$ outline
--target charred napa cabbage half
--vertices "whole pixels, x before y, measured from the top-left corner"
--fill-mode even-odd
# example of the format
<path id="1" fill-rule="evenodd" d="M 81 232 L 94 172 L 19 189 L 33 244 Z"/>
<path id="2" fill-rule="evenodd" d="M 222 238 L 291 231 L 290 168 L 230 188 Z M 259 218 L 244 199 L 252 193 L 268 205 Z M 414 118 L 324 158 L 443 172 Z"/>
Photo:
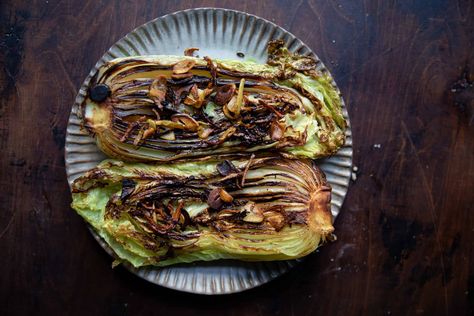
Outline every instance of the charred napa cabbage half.
<path id="1" fill-rule="evenodd" d="M 291 160 L 267 158 L 256 158 L 248 160 L 239 160 L 216 162 L 190 162 L 164 165 L 130 164 L 114 160 L 106 160 L 73 183 L 73 207 L 99 234 L 122 260 L 129 262 L 136 267 L 147 265 L 164 266 L 172 264 L 202 260 L 235 259 L 255 261 L 295 259 L 311 253 L 333 230 L 330 208 L 330 188 L 322 172 L 310 160 Z"/>
<path id="2" fill-rule="evenodd" d="M 91 80 L 90 89 L 81 107 L 85 127 L 94 135 L 101 150 L 109 156 L 126 161 L 152 162 L 166 162 L 180 159 L 193 161 L 199 158 L 227 158 L 254 153 L 258 156 L 269 156 L 277 152 L 289 158 L 316 158 L 331 155 L 344 143 L 346 123 L 341 110 L 341 99 L 328 74 L 316 71 L 317 61 L 310 57 L 291 54 L 280 40 L 269 44 L 268 64 L 259 64 L 247 61 L 234 61 L 186 56 L 138 56 L 116 59 L 106 63 Z"/>

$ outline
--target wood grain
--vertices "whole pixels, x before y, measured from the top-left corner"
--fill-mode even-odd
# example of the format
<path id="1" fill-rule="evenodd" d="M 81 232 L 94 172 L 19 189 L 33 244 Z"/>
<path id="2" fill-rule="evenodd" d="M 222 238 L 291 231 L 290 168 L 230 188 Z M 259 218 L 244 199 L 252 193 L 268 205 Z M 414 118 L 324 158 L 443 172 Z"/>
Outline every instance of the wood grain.
<path id="1" fill-rule="evenodd" d="M 474 311 L 474 141 L 474 3 L 468 0 L 398 1 L 343 0 L 339 1 L 109 1 L 7 1 L 0 2 L 0 268 L 0 312 L 7 315 L 140 315 L 144 314 L 189 315 L 302 315 L 318 314 L 339 315 L 472 315 Z M 354 161 L 359 171 L 336 223 L 338 240 L 322 248 L 285 276 L 259 288 L 235 295 L 218 297 L 204 297 L 176 292 L 148 284 L 121 268 L 110 269 L 111 260 L 90 235 L 84 223 L 70 208 L 70 196 L 64 169 L 64 135 L 71 104 L 82 81 L 97 60 L 114 42 L 134 28 L 155 17 L 181 9 L 204 6 L 226 7 L 249 12 L 273 21 L 292 32 L 310 46 L 329 67 L 344 95 L 350 112 L 354 139 Z"/>

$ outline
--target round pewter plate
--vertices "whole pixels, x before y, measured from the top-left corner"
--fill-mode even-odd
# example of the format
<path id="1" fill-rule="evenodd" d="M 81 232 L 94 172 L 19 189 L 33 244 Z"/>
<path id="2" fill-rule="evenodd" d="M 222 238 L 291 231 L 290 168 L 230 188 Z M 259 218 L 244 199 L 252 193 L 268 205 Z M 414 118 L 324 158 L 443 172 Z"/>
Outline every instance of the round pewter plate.
<path id="1" fill-rule="evenodd" d="M 160 17 L 137 28 L 118 41 L 102 56 L 83 83 L 75 100 L 69 119 L 66 136 L 65 153 L 66 170 L 69 184 L 87 171 L 93 168 L 106 157 L 98 149 L 93 138 L 80 128 L 81 123 L 76 113 L 85 96 L 90 79 L 101 65 L 112 59 L 126 56 L 159 54 L 176 55 L 183 55 L 184 49 L 190 47 L 199 47 L 198 55 L 224 59 L 239 59 L 237 52 L 245 54 L 245 58 L 261 63 L 266 63 L 266 43 L 273 39 L 283 39 L 290 50 L 299 54 L 316 56 L 307 46 L 293 35 L 273 23 L 253 15 L 233 10 L 210 8 L 200 8 L 181 11 Z M 297 264 L 299 260 L 266 262 L 245 262 L 230 260 L 221 260 L 212 262 L 200 262 L 163 268 L 145 267 L 137 269 L 125 264 L 126 268 L 147 281 L 176 290 L 200 294 L 225 294 L 239 292 L 261 285 L 281 275 Z M 332 157 L 319 161 L 319 165 L 323 169 L 332 188 L 331 210 L 334 216 L 338 214 L 346 194 L 351 176 L 352 158 L 352 144 L 350 123 L 346 133 L 346 144 Z M 113 252 L 103 240 L 91 229 L 92 233 L 101 246 L 111 255 L 115 256 Z M 347 111 L 341 97 L 344 116 L 349 124 Z M 320 61 L 317 66 L 321 72 L 328 72 Z"/>

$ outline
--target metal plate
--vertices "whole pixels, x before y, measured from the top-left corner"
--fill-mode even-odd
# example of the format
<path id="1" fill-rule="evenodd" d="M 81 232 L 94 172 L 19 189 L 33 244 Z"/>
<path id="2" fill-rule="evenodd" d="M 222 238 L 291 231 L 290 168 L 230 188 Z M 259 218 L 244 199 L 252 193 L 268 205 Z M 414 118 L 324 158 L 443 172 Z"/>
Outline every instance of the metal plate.
<path id="1" fill-rule="evenodd" d="M 238 59 L 236 52 L 242 52 L 248 58 L 261 63 L 266 63 L 266 43 L 273 39 L 283 39 L 291 51 L 306 55 L 315 55 L 308 47 L 293 35 L 267 20 L 245 13 L 232 10 L 211 8 L 200 8 L 176 12 L 153 20 L 137 28 L 116 43 L 102 56 L 83 83 L 73 105 L 67 128 L 65 151 L 66 168 L 69 184 L 88 170 L 94 167 L 105 157 L 98 149 L 93 138 L 80 128 L 80 121 L 76 114 L 79 105 L 83 101 L 90 79 L 105 62 L 118 57 L 157 54 L 182 55 L 186 47 L 200 47 L 199 55 L 219 58 Z M 147 267 L 136 269 L 126 264 L 126 268 L 146 280 L 159 285 L 177 290 L 202 294 L 225 294 L 243 291 L 263 284 L 281 275 L 297 264 L 298 260 L 274 262 L 244 262 L 229 260 L 222 260 L 211 262 L 202 262 L 161 268 Z M 352 143 L 350 123 L 346 133 L 347 138 L 345 146 L 334 156 L 320 161 L 320 165 L 332 187 L 331 212 L 337 216 L 346 194 L 351 176 L 352 158 Z M 110 254 L 115 255 L 105 242 L 91 229 L 93 235 L 104 249 Z M 349 118 L 343 101 L 343 113 L 349 123 Z M 319 70 L 326 72 L 324 65 L 319 62 Z"/>

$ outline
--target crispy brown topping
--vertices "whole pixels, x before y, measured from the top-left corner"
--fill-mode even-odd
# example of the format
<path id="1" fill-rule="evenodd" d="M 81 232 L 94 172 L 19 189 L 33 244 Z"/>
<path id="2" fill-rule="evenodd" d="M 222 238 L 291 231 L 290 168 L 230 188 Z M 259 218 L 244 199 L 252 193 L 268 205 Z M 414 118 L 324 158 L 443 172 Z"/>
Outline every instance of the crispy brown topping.
<path id="1" fill-rule="evenodd" d="M 149 94 L 150 97 L 158 106 L 160 108 L 162 107 L 161 103 L 165 100 L 166 96 L 167 88 L 167 80 L 165 76 L 159 76 L 158 78 L 153 81 L 150 87 Z"/>
<path id="2" fill-rule="evenodd" d="M 274 113 L 280 118 L 284 116 L 284 115 L 277 110 L 274 106 L 269 104 L 263 100 L 258 100 L 258 104 L 270 110 Z"/>
<path id="3" fill-rule="evenodd" d="M 213 129 L 206 126 L 200 125 L 197 132 L 200 139 L 207 139 L 209 136 L 213 131 Z"/>
<path id="4" fill-rule="evenodd" d="M 154 121 L 157 127 L 158 126 L 159 126 L 171 129 L 186 129 L 186 126 L 180 122 L 175 122 L 171 120 L 156 120 L 158 121 Z"/>
<path id="5" fill-rule="evenodd" d="M 130 124 L 129 124 L 126 130 L 120 139 L 120 142 L 125 142 L 126 140 L 129 136 L 133 129 L 138 126 L 138 123 L 134 122 Z"/>
<path id="6" fill-rule="evenodd" d="M 220 192 L 221 188 L 216 188 L 212 190 L 211 191 L 208 196 L 207 203 L 211 208 L 216 210 L 222 207 L 223 203 L 222 199 L 220 197 Z"/>
<path id="7" fill-rule="evenodd" d="M 195 105 L 198 101 L 199 95 L 198 90 L 199 90 L 196 84 L 193 84 L 190 90 L 188 95 L 185 99 L 184 102 L 186 105 Z"/>
<path id="8" fill-rule="evenodd" d="M 194 52 L 199 51 L 199 48 L 193 47 L 189 47 L 191 48 L 186 48 L 184 51 L 184 55 L 187 56 L 188 56 L 192 57 L 194 53 Z"/>
<path id="9" fill-rule="evenodd" d="M 233 197 L 226 191 L 224 189 L 220 189 L 219 194 L 220 197 L 223 202 L 229 203 L 233 201 Z"/>
<path id="10" fill-rule="evenodd" d="M 206 60 L 207 64 L 208 67 L 211 75 L 212 81 L 210 84 L 212 84 L 212 86 L 215 86 L 217 82 L 217 68 L 210 57 L 206 56 L 205 55 L 204 60 Z"/>
<path id="11" fill-rule="evenodd" d="M 280 73 L 279 75 L 280 79 L 285 79 L 293 77 L 297 72 L 301 72 L 315 76 L 317 75 L 316 67 L 317 65 L 317 60 L 312 57 L 308 56 L 304 56 L 289 52 L 283 40 L 273 40 L 268 43 L 268 58 L 267 62 L 269 65 L 278 66 L 280 67 Z"/>
<path id="12" fill-rule="evenodd" d="M 279 122 L 275 121 L 273 121 L 270 127 L 270 131 L 271 139 L 275 141 L 279 140 L 283 137 L 285 129 Z"/>
<path id="13" fill-rule="evenodd" d="M 194 119 L 190 116 L 186 114 L 175 114 L 171 117 L 171 121 L 180 123 L 185 126 L 184 127 L 185 130 L 193 131 L 193 132 L 197 131 L 199 127 L 199 123 Z"/>
<path id="14" fill-rule="evenodd" d="M 143 139 L 145 139 L 152 135 L 156 132 L 156 122 L 150 119 L 148 121 L 147 119 L 148 128 L 144 130 L 143 135 Z"/>
<path id="15" fill-rule="evenodd" d="M 245 183 L 245 180 L 249 169 L 252 163 L 252 161 L 255 156 L 256 155 L 252 154 L 244 170 L 242 177 L 241 183 L 241 187 L 244 187 Z"/>
<path id="16" fill-rule="evenodd" d="M 236 113 L 232 111 L 239 111 L 240 114 L 240 109 L 241 108 L 237 109 L 237 97 L 235 96 L 233 96 L 229 102 L 228 104 L 224 105 L 223 110 L 224 115 L 229 119 L 231 120 L 235 120 L 237 117 Z"/>
<path id="17" fill-rule="evenodd" d="M 179 221 L 181 215 L 181 211 L 184 205 L 184 201 L 182 200 L 180 200 L 177 207 L 176 208 L 173 213 L 172 218 L 173 222 L 178 222 L 178 219 Z"/>
<path id="18" fill-rule="evenodd" d="M 177 63 L 173 66 L 173 74 L 177 74 L 176 75 L 180 74 L 184 74 L 191 70 L 191 69 L 195 66 L 196 62 L 195 60 L 184 60 Z"/>
<path id="19" fill-rule="evenodd" d="M 218 88 L 215 95 L 214 100 L 215 103 L 222 106 L 223 105 L 229 102 L 233 96 L 236 90 L 236 88 L 235 84 L 227 84 Z"/>
<path id="20" fill-rule="evenodd" d="M 236 128 L 233 126 L 232 126 L 225 131 L 222 134 L 219 138 L 219 142 L 223 142 L 228 138 L 232 136 L 236 131 Z"/>
<path id="21" fill-rule="evenodd" d="M 245 83 L 245 79 L 243 78 L 240 80 L 238 92 L 237 96 L 233 96 L 230 100 L 227 105 L 225 105 L 223 109 L 224 113 L 227 117 L 231 119 L 235 119 L 239 117 L 240 115 L 241 109 L 243 105 L 243 94 Z"/>
<path id="22" fill-rule="evenodd" d="M 211 94 L 213 90 L 208 88 L 207 88 L 203 90 L 199 89 L 195 83 L 191 88 L 188 95 L 186 97 L 184 101 L 185 105 L 190 105 L 196 108 L 201 108 L 204 103 L 207 96 Z"/>
<path id="23" fill-rule="evenodd" d="M 151 128 L 146 129 L 143 134 L 143 138 L 141 139 L 146 139 L 155 133 L 156 130 L 157 129 L 149 127 Z"/>
<path id="24" fill-rule="evenodd" d="M 243 221 L 253 223 L 261 223 L 264 219 L 263 213 L 261 209 L 255 204 L 255 202 L 250 201 L 244 206 L 244 210 L 246 213 L 245 218 L 244 216 Z"/>
<path id="25" fill-rule="evenodd" d="M 285 219 L 285 217 L 280 213 L 275 212 L 271 212 L 271 214 L 267 216 L 267 214 L 265 214 L 265 218 L 272 227 L 277 231 L 281 230 L 285 225 L 286 224 Z"/>

